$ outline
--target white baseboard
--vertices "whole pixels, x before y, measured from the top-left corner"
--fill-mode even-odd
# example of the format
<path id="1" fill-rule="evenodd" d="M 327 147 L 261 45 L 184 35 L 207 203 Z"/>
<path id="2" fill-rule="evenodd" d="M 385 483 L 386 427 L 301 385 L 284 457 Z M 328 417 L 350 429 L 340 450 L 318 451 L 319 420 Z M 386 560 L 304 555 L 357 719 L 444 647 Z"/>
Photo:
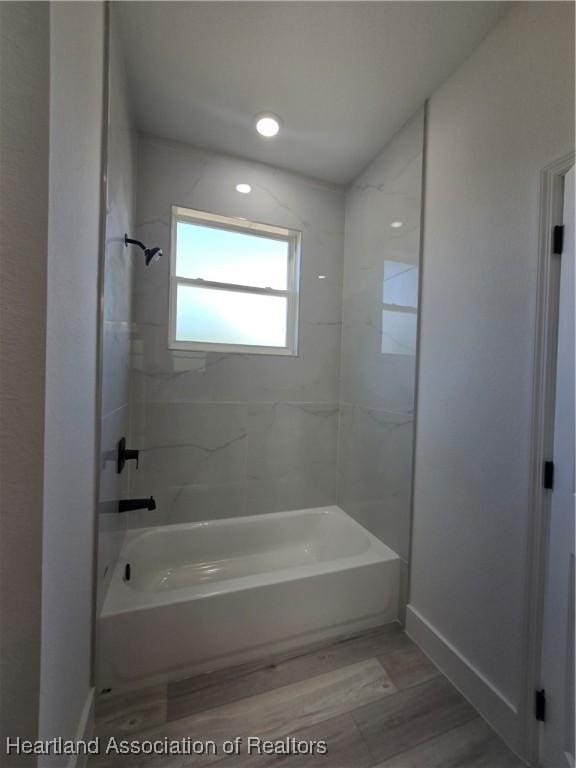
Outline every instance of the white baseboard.
<path id="1" fill-rule="evenodd" d="M 94 688 L 91 688 L 87 696 L 78 725 L 75 738 L 76 742 L 87 742 L 92 738 L 94 723 Z M 87 761 L 87 755 L 74 755 L 70 757 L 67 768 L 85 768 Z"/>
<path id="2" fill-rule="evenodd" d="M 518 710 L 496 686 L 492 683 L 410 604 L 407 606 L 406 623 L 406 632 L 493 728 L 516 754 L 521 754 L 521 723 Z"/>

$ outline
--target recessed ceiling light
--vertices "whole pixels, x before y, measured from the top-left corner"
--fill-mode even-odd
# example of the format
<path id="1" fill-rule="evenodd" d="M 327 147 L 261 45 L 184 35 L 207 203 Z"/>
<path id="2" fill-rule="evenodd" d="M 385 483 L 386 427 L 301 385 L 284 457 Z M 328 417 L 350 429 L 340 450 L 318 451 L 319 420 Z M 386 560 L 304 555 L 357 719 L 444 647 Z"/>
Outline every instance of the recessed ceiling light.
<path id="1" fill-rule="evenodd" d="M 260 135 L 269 138 L 276 136 L 280 129 L 280 120 L 276 115 L 269 113 L 261 114 L 256 117 L 256 129 Z"/>
<path id="2" fill-rule="evenodd" d="M 326 279 L 326 275 L 318 275 L 318 279 L 322 279 L 320 280 Z"/>
<path id="3" fill-rule="evenodd" d="M 393 221 L 390 226 L 393 228 L 399 228 L 403 226 L 403 222 L 401 221 Z"/>
<path id="4" fill-rule="evenodd" d="M 236 191 L 242 194 L 249 194 L 252 190 L 252 188 L 250 184 L 244 183 L 240 183 L 236 185 Z"/>

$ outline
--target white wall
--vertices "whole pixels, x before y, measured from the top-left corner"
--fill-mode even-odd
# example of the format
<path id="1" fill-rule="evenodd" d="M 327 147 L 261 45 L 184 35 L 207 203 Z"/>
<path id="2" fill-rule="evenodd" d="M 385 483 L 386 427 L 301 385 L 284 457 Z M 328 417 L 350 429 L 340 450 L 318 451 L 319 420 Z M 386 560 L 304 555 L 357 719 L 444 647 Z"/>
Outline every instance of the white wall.
<path id="1" fill-rule="evenodd" d="M 49 16 L 47 3 L 0 3 L 0 261 L 0 650 L 0 736 L 3 750 L 5 736 L 37 737 L 40 658 L 42 541 L 42 491 L 44 440 L 44 406 L 46 323 L 46 269 L 48 230 L 49 72 Z M 13 757 L 11 766 L 31 764 L 33 760 Z"/>
<path id="2" fill-rule="evenodd" d="M 411 592 L 408 628 L 445 667 L 488 718 L 497 725 L 512 744 L 518 747 L 524 623 L 526 612 L 529 453 L 539 211 L 539 171 L 573 147 L 573 115 L 574 9 L 571 3 L 517 3 L 470 58 L 431 98 L 429 106 L 425 192 L 423 285 L 417 422 Z"/>
<path id="3" fill-rule="evenodd" d="M 95 496 L 95 421 L 98 271 L 103 79 L 103 52 L 104 8 L 100 3 L 52 3 L 50 9 L 51 54 L 50 91 L 50 183 L 45 444 L 41 704 L 40 709 L 40 735 L 74 738 L 91 696 L 90 667 L 91 660 L 94 506 Z"/>

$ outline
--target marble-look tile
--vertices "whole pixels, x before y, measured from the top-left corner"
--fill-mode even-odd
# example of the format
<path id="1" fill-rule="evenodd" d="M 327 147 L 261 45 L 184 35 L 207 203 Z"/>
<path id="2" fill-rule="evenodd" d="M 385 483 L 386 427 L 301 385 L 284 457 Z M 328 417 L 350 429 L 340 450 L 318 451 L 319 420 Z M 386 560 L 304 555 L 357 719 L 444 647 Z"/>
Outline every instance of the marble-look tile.
<path id="1" fill-rule="evenodd" d="M 342 189 L 260 164 L 198 150 L 187 145 L 150 137 L 141 137 L 139 145 L 138 234 L 142 239 L 161 246 L 168 256 L 170 244 L 170 209 L 172 204 L 265 222 L 300 230 L 302 234 L 299 356 L 288 360 L 282 357 L 250 355 L 207 355 L 219 363 L 185 377 L 184 390 L 179 390 L 173 399 L 186 399 L 182 394 L 192 385 L 187 399 L 253 401 L 334 401 L 338 399 L 343 258 L 344 196 Z M 147 324 L 166 326 L 168 316 L 169 261 L 167 257 L 148 269 L 137 263 L 134 268 L 133 318 L 138 328 Z M 167 350 L 166 334 L 163 329 L 155 339 L 142 330 L 144 370 L 147 374 L 171 374 L 179 370 L 172 365 L 172 353 Z M 237 177 L 251 178 L 252 194 L 240 195 L 234 190 Z M 317 280 L 320 273 L 328 279 Z"/>
<path id="2" fill-rule="evenodd" d="M 163 257 L 146 267 L 144 259 L 135 259 L 133 267 L 132 321 L 137 324 L 144 323 L 167 324 L 168 318 L 170 260 L 170 204 L 168 204 L 166 215 L 162 221 L 153 221 L 136 224 L 134 237 L 153 247 L 160 246 L 163 251 Z M 146 184 L 154 183 L 143 179 L 141 183 Z M 137 217 L 140 221 L 140 212 Z"/>
<path id="3" fill-rule="evenodd" d="M 334 504 L 336 497 L 336 459 L 339 410 L 337 404 L 311 403 L 277 403 L 273 404 L 255 404 L 248 407 L 247 511 L 251 514 Z"/>
<path id="4" fill-rule="evenodd" d="M 117 447 L 120 439 L 127 436 L 129 428 L 129 412 L 128 405 L 124 406 L 103 417 L 101 425 L 99 496 L 101 503 L 118 500 L 122 491 L 127 489 L 127 475 L 125 470 L 120 476 L 117 472 Z"/>
<path id="5" fill-rule="evenodd" d="M 129 527 L 134 528 L 204 521 L 243 516 L 246 512 L 246 489 L 244 480 L 238 482 L 221 485 L 179 485 L 159 488 L 154 494 L 157 504 L 157 510 L 150 512 L 143 510 L 129 514 Z"/>
<path id="6" fill-rule="evenodd" d="M 119 476 L 116 470 L 116 452 L 118 441 L 128 432 L 128 407 L 124 406 L 104 417 L 101 421 L 101 437 L 99 470 L 98 537 L 98 579 L 97 583 L 98 607 L 103 604 L 107 587 L 122 546 L 127 525 L 126 517 L 117 513 L 118 500 L 127 486 L 127 479 L 125 474 Z"/>
<path id="7" fill-rule="evenodd" d="M 417 280 L 415 274 L 419 263 L 423 120 L 423 113 L 419 112 L 402 128 L 360 178 L 353 183 L 347 194 L 344 285 L 343 294 L 342 369 L 341 401 L 381 410 L 408 411 L 413 409 L 415 362 L 415 315 L 407 313 L 407 307 L 415 311 Z M 391 227 L 392 222 L 401 222 L 401 227 Z M 402 264 L 408 268 L 400 278 Z"/>
<path id="8" fill-rule="evenodd" d="M 116 30 L 112 30 L 111 41 L 110 122 L 108 136 L 107 199 L 106 236 L 104 258 L 104 293 L 103 312 L 104 320 L 112 322 L 125 322 L 131 318 L 132 278 L 135 253 L 124 245 L 124 234 L 133 232 L 135 205 L 134 184 L 136 172 L 136 138 L 128 109 L 125 78 L 121 58 L 120 43 L 116 36 Z"/>
<path id="9" fill-rule="evenodd" d="M 193 522 L 243 516 L 245 512 L 245 482 L 243 480 L 236 483 L 215 486 L 205 485 L 197 485 L 183 486 L 173 490 L 173 495 L 169 502 L 170 508 L 169 523 Z"/>
<path id="10" fill-rule="evenodd" d="M 382 412 L 362 407 L 343 404 L 341 408 L 339 439 L 338 470 L 338 504 L 406 560 L 409 554 L 410 506 L 413 424 L 412 414 L 398 414 Z"/>
<path id="11" fill-rule="evenodd" d="M 445 678 L 438 676 L 429 681 L 399 692 L 387 700 L 356 709 L 353 713 L 353 717 L 367 744 L 369 749 L 375 760 L 381 761 L 467 722 L 476 717 L 476 712 L 472 707 Z"/>
<path id="12" fill-rule="evenodd" d="M 355 402 L 365 407 L 396 412 L 410 411 L 414 408 L 415 358 L 409 355 L 383 355 L 381 351 L 382 339 L 381 328 L 382 312 L 381 308 L 372 310 L 369 306 L 360 304 L 357 326 L 363 326 L 362 331 L 352 339 L 347 339 L 347 330 L 350 326 L 350 306 L 345 310 L 343 319 L 341 393 L 343 402 Z"/>
<path id="13" fill-rule="evenodd" d="M 146 408 L 144 422 L 133 426 L 133 440 L 140 449 L 140 469 L 133 474 L 135 478 L 147 476 L 167 485 L 200 483 L 220 484 L 242 480 L 245 473 L 247 425 L 245 405 L 234 403 L 149 403 Z"/>
<path id="14" fill-rule="evenodd" d="M 345 196 L 342 189 L 260 164 L 211 153 L 176 142 L 144 136 L 139 140 L 138 163 L 137 237 L 164 249 L 166 257 L 146 269 L 138 259 L 134 262 L 133 312 L 130 396 L 134 441 L 143 447 L 141 470 L 131 474 L 131 492 L 154 493 L 160 502 L 158 512 L 133 514 L 129 525 L 146 525 L 194 519 L 210 519 L 230 514 L 261 512 L 334 502 L 337 415 L 332 404 L 338 402 L 339 387 Z M 286 226 L 302 231 L 298 356 L 292 357 L 174 351 L 168 348 L 170 209 L 172 204 Z M 242 409 L 242 403 L 269 404 L 296 403 L 325 404 L 321 419 L 292 405 L 280 406 L 280 421 L 269 431 L 265 420 L 252 413 L 249 463 L 242 466 L 243 437 L 233 426 L 226 430 L 226 415 Z M 163 426 L 176 413 L 181 427 L 177 437 L 167 435 Z M 239 196 L 234 187 L 240 177 L 250 180 L 252 194 Z M 209 413 L 223 415 L 214 430 L 201 422 Z M 222 403 L 222 409 L 210 412 L 204 404 Z M 181 405 L 183 409 L 161 410 L 167 404 Z"/>
<path id="15" fill-rule="evenodd" d="M 102 415 L 106 415 L 129 403 L 130 350 L 131 340 L 130 324 L 125 321 L 104 321 L 102 339 L 103 343 L 102 356 L 102 376 L 101 399 Z"/>
<path id="16" fill-rule="evenodd" d="M 168 214 L 168 207 L 176 201 L 180 205 L 263 221 L 309 232 L 319 241 L 325 233 L 343 231 L 342 211 L 343 207 L 342 188 L 260 163 L 212 152 L 175 141 L 142 135 L 139 148 L 139 162 L 140 178 L 138 203 L 139 223 L 161 220 Z M 251 195 L 239 195 L 234 188 L 240 176 L 252 185 Z M 155 184 L 145 184 L 147 179 L 155 180 Z"/>
<path id="17" fill-rule="evenodd" d="M 299 355 L 295 357 L 208 352 L 190 352 L 170 350 L 167 343 L 168 331 L 166 323 L 141 323 L 134 326 L 132 338 L 132 376 L 139 380 L 147 400 L 154 402 L 210 401 L 231 402 L 271 402 L 284 401 L 307 402 L 334 402 L 338 400 L 340 329 L 340 317 L 331 315 L 325 320 L 301 320 Z"/>
<path id="18" fill-rule="evenodd" d="M 136 496 L 155 496 L 158 508 L 152 512 L 142 511 L 129 516 L 130 528 L 231 516 L 243 513 L 244 488 L 246 471 L 247 409 L 245 405 L 225 403 L 148 403 L 143 410 L 142 419 L 132 424 L 131 444 L 140 449 L 140 465 L 137 471 L 132 470 L 130 478 L 130 493 Z"/>
<path id="19" fill-rule="evenodd" d="M 380 764 L 377 768 L 438 768 L 509 768 L 524 768 L 525 763 L 513 754 L 481 718 L 476 718 L 468 723 L 408 750 Z"/>
<path id="20" fill-rule="evenodd" d="M 104 259 L 103 320 L 109 322 L 125 322 L 130 320 L 131 316 L 132 290 L 132 282 L 134 254 L 127 249 L 124 244 L 124 233 L 133 227 L 132 220 L 132 214 L 129 208 L 129 201 L 109 200 L 106 224 L 106 241 Z M 114 182 L 115 175 L 111 174 Z"/>
<path id="21" fill-rule="evenodd" d="M 167 257 L 147 269 L 137 259 L 134 266 L 131 402 L 133 431 L 140 441 L 153 440 L 146 448 L 141 472 L 132 473 L 132 491 L 154 492 L 160 501 L 158 513 L 137 513 L 129 524 L 142 525 L 218 517 L 232 509 L 253 513 L 333 503 L 335 499 L 336 436 L 338 417 L 312 415 L 304 409 L 323 405 L 329 412 L 339 400 L 365 406 L 367 415 L 378 420 L 377 410 L 412 412 L 415 358 L 410 354 L 383 354 L 382 305 L 414 308 L 415 280 L 400 269 L 416 270 L 418 261 L 422 123 L 420 114 L 397 136 L 347 194 L 346 277 L 343 254 L 344 197 L 342 190 L 259 164 L 218 155 L 174 142 L 143 136 L 139 143 L 138 236 L 168 252 L 171 203 L 273 223 L 302 230 L 299 355 L 293 358 L 236 354 L 176 352 L 167 348 L 169 263 Z M 362 424 L 362 415 L 355 415 L 340 442 L 341 497 L 347 509 L 396 550 L 407 557 L 409 486 L 405 481 L 412 446 L 407 447 L 408 429 L 382 429 L 384 437 Z M 157 436 L 153 411 L 163 404 L 193 404 L 199 410 L 207 403 L 250 404 L 245 474 L 235 460 L 199 456 L 206 443 L 185 444 L 184 432 L 178 445 Z M 252 195 L 238 195 L 233 188 L 240 175 L 252 184 Z M 403 228 L 390 229 L 391 220 L 403 220 Z M 188 428 L 194 435 L 197 429 L 189 419 Z M 343 279 L 345 312 L 342 320 Z M 392 276 L 390 265 L 400 265 Z"/>

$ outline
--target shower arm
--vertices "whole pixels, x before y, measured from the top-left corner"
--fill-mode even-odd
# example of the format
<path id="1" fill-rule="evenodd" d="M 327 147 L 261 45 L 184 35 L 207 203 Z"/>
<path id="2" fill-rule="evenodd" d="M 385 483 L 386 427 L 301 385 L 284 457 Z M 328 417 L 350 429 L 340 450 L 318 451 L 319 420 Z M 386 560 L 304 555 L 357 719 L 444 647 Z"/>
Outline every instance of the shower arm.
<path id="1" fill-rule="evenodd" d="M 140 241 L 136 239 L 130 238 L 126 235 L 125 234 L 124 241 L 125 246 L 129 245 L 130 244 L 135 245 L 139 247 L 145 252 L 146 248 L 145 244 Z"/>

